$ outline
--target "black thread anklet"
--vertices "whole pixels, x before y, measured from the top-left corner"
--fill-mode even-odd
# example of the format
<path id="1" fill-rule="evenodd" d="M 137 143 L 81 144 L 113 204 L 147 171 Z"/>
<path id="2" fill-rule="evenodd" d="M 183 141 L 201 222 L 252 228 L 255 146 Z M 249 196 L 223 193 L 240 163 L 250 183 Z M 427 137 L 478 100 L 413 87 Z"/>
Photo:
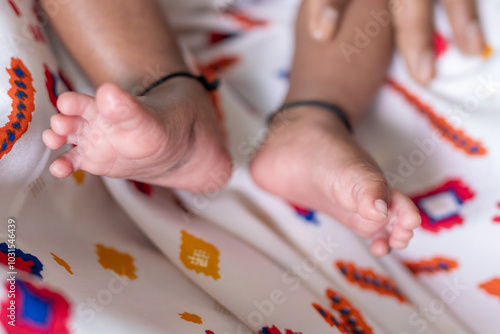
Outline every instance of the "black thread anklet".
<path id="1" fill-rule="evenodd" d="M 153 89 L 159 86 L 169 80 L 178 77 L 184 77 L 194 79 L 200 82 L 207 91 L 215 91 L 218 87 L 220 83 L 219 79 L 209 82 L 203 75 L 197 76 L 191 73 L 187 72 L 176 72 L 163 77 L 155 82 L 145 89 L 143 93 L 139 96 L 143 96 L 149 92 Z"/>
<path id="2" fill-rule="evenodd" d="M 268 117 L 267 122 L 269 126 L 272 123 L 275 117 L 281 112 L 291 108 L 305 106 L 316 107 L 324 109 L 333 113 L 340 119 L 347 129 L 348 131 L 352 133 L 352 127 L 350 122 L 343 110 L 335 105 L 320 101 L 312 100 L 302 101 L 290 102 L 283 105 L 275 112 Z"/>

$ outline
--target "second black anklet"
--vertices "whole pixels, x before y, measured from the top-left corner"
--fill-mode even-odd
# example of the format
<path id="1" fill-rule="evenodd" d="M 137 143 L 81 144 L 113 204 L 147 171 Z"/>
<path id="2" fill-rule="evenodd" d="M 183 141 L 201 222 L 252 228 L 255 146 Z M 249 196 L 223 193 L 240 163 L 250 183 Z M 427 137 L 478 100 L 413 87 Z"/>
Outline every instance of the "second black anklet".
<path id="1" fill-rule="evenodd" d="M 352 127 L 350 122 L 344 111 L 340 108 L 335 105 L 328 103 L 320 101 L 312 100 L 307 100 L 303 101 L 299 101 L 286 103 L 280 107 L 277 111 L 270 115 L 267 120 L 268 124 L 271 124 L 276 116 L 281 112 L 291 108 L 298 107 L 304 107 L 302 106 L 311 107 L 315 107 L 319 108 L 324 109 L 333 113 L 340 119 L 347 129 L 348 131 L 352 133 Z"/>

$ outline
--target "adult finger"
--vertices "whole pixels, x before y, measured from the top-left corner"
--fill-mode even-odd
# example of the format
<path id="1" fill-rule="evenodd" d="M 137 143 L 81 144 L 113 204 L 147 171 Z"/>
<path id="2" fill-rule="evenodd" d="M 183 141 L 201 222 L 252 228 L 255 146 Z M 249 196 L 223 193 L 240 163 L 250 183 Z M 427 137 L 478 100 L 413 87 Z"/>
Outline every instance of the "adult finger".
<path id="1" fill-rule="evenodd" d="M 478 54 L 484 51 L 486 47 L 485 39 L 480 24 L 475 0 L 442 0 L 447 12 L 454 34 L 456 42 L 461 51 L 468 54 Z"/>
<path id="2" fill-rule="evenodd" d="M 308 15 L 309 29 L 311 37 L 319 41 L 325 41 L 333 39 L 334 36 L 339 25 L 341 15 L 348 0 L 306 0 L 307 11 Z"/>
<path id="3" fill-rule="evenodd" d="M 435 59 L 433 43 L 433 0 L 399 0 L 400 4 L 394 14 L 394 21 L 396 32 L 396 40 L 397 46 L 403 57 L 412 76 L 418 81 L 423 84 L 427 84 L 435 75 Z"/>

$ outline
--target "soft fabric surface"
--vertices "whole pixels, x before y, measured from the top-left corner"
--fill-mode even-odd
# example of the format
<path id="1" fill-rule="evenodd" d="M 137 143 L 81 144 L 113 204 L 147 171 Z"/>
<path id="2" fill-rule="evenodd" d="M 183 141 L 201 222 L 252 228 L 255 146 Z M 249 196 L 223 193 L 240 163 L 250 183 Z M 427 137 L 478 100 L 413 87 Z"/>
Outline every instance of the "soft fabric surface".
<path id="1" fill-rule="evenodd" d="M 283 0 L 226 2 L 165 1 L 165 7 L 193 65 L 199 69 L 215 69 L 224 80 L 218 96 L 226 119 L 236 169 L 229 187 L 218 193 L 195 196 L 125 180 L 102 179 L 81 171 L 64 180 L 57 180 L 48 173 L 48 164 L 59 152 L 51 152 L 41 142 L 41 132 L 49 127 L 49 117 L 56 112 L 55 99 L 68 88 L 92 94 L 93 90 L 53 36 L 46 32 L 32 0 L 0 1 L 0 181 L 0 252 L 2 285 L 0 319 L 2 331 L 10 333 L 286 333 L 496 333 L 500 325 L 500 267 L 496 258 L 500 251 L 500 201 L 498 169 L 499 151 L 500 64 L 499 5 L 495 0 L 481 1 L 481 12 L 491 50 L 480 57 L 465 57 L 457 51 L 444 14 L 438 7 L 436 39 L 439 76 L 427 89 L 412 82 L 398 56 L 366 122 L 355 133 L 380 163 L 391 184 L 409 194 L 420 209 L 423 221 L 408 249 L 377 260 L 370 255 L 365 242 L 325 215 L 287 203 L 258 189 L 251 180 L 245 165 L 265 133 L 265 115 L 279 106 L 287 87 L 287 74 L 293 50 L 293 21 L 298 1 Z M 10 323 L 8 305 L 15 300 L 15 328 Z M 14 270 L 18 273 L 13 287 L 6 281 Z M 9 268 L 9 252 L 15 259 L 15 269 Z M 15 249 L 9 230 L 15 224 Z"/>

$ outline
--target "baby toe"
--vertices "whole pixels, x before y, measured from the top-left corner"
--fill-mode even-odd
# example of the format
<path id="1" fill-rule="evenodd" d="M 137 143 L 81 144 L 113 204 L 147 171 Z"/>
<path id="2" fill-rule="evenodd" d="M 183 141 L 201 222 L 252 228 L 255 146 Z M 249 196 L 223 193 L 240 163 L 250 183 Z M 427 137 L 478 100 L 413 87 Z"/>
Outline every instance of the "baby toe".
<path id="1" fill-rule="evenodd" d="M 78 164 L 79 159 L 78 154 L 75 147 L 59 156 L 51 165 L 49 169 L 52 175 L 59 178 L 64 178 L 70 176 L 73 172 L 77 170 L 79 163 Z"/>
<path id="2" fill-rule="evenodd" d="M 51 117 L 50 123 L 52 130 L 57 134 L 61 136 L 67 136 L 71 134 L 78 134 L 82 132 L 84 121 L 81 117 L 75 116 L 55 115 Z"/>
<path id="3" fill-rule="evenodd" d="M 42 134 L 42 139 L 45 145 L 49 148 L 53 150 L 55 150 L 59 148 L 67 143 L 67 138 L 64 136 L 57 135 L 53 130 L 49 129 L 45 130 Z"/>
<path id="4" fill-rule="evenodd" d="M 409 241 L 405 241 L 397 240 L 391 238 L 389 241 L 389 243 L 390 247 L 396 249 L 401 250 L 407 247 L 409 243 Z"/>
<path id="5" fill-rule="evenodd" d="M 402 249 L 407 247 L 409 243 L 413 236 L 413 231 L 411 230 L 405 229 L 398 225 L 396 225 L 393 229 L 390 236 L 389 244 L 392 248 L 397 249 Z"/>
<path id="6" fill-rule="evenodd" d="M 391 240 L 395 240 L 400 241 L 407 242 L 412 239 L 413 235 L 413 231 L 400 227 L 402 226 L 396 225 L 393 229 L 391 233 Z"/>
<path id="7" fill-rule="evenodd" d="M 370 246 L 370 251 L 373 255 L 377 257 L 381 257 L 389 253 L 390 251 L 390 247 L 388 241 L 386 237 L 380 236 L 382 237 L 374 238 Z"/>
<path id="8" fill-rule="evenodd" d="M 365 219 L 377 222 L 385 221 L 388 216 L 388 202 L 390 191 L 385 179 L 382 175 L 375 174 L 375 175 L 367 177 L 356 184 L 353 188 L 353 195 L 355 199 L 358 212 Z"/>
<path id="9" fill-rule="evenodd" d="M 392 209 L 396 214 L 398 218 L 398 225 L 405 229 L 410 230 L 415 229 L 420 226 L 421 222 L 421 218 L 420 214 L 418 210 L 412 201 L 405 195 L 401 192 L 397 190 L 393 190 L 392 195 Z"/>
<path id="10" fill-rule="evenodd" d="M 87 118 L 93 114 L 94 112 L 95 99 L 92 97 L 84 94 L 73 92 L 66 92 L 59 97 L 57 101 L 57 105 L 58 109 L 62 114 L 70 116 L 87 116 Z"/>

